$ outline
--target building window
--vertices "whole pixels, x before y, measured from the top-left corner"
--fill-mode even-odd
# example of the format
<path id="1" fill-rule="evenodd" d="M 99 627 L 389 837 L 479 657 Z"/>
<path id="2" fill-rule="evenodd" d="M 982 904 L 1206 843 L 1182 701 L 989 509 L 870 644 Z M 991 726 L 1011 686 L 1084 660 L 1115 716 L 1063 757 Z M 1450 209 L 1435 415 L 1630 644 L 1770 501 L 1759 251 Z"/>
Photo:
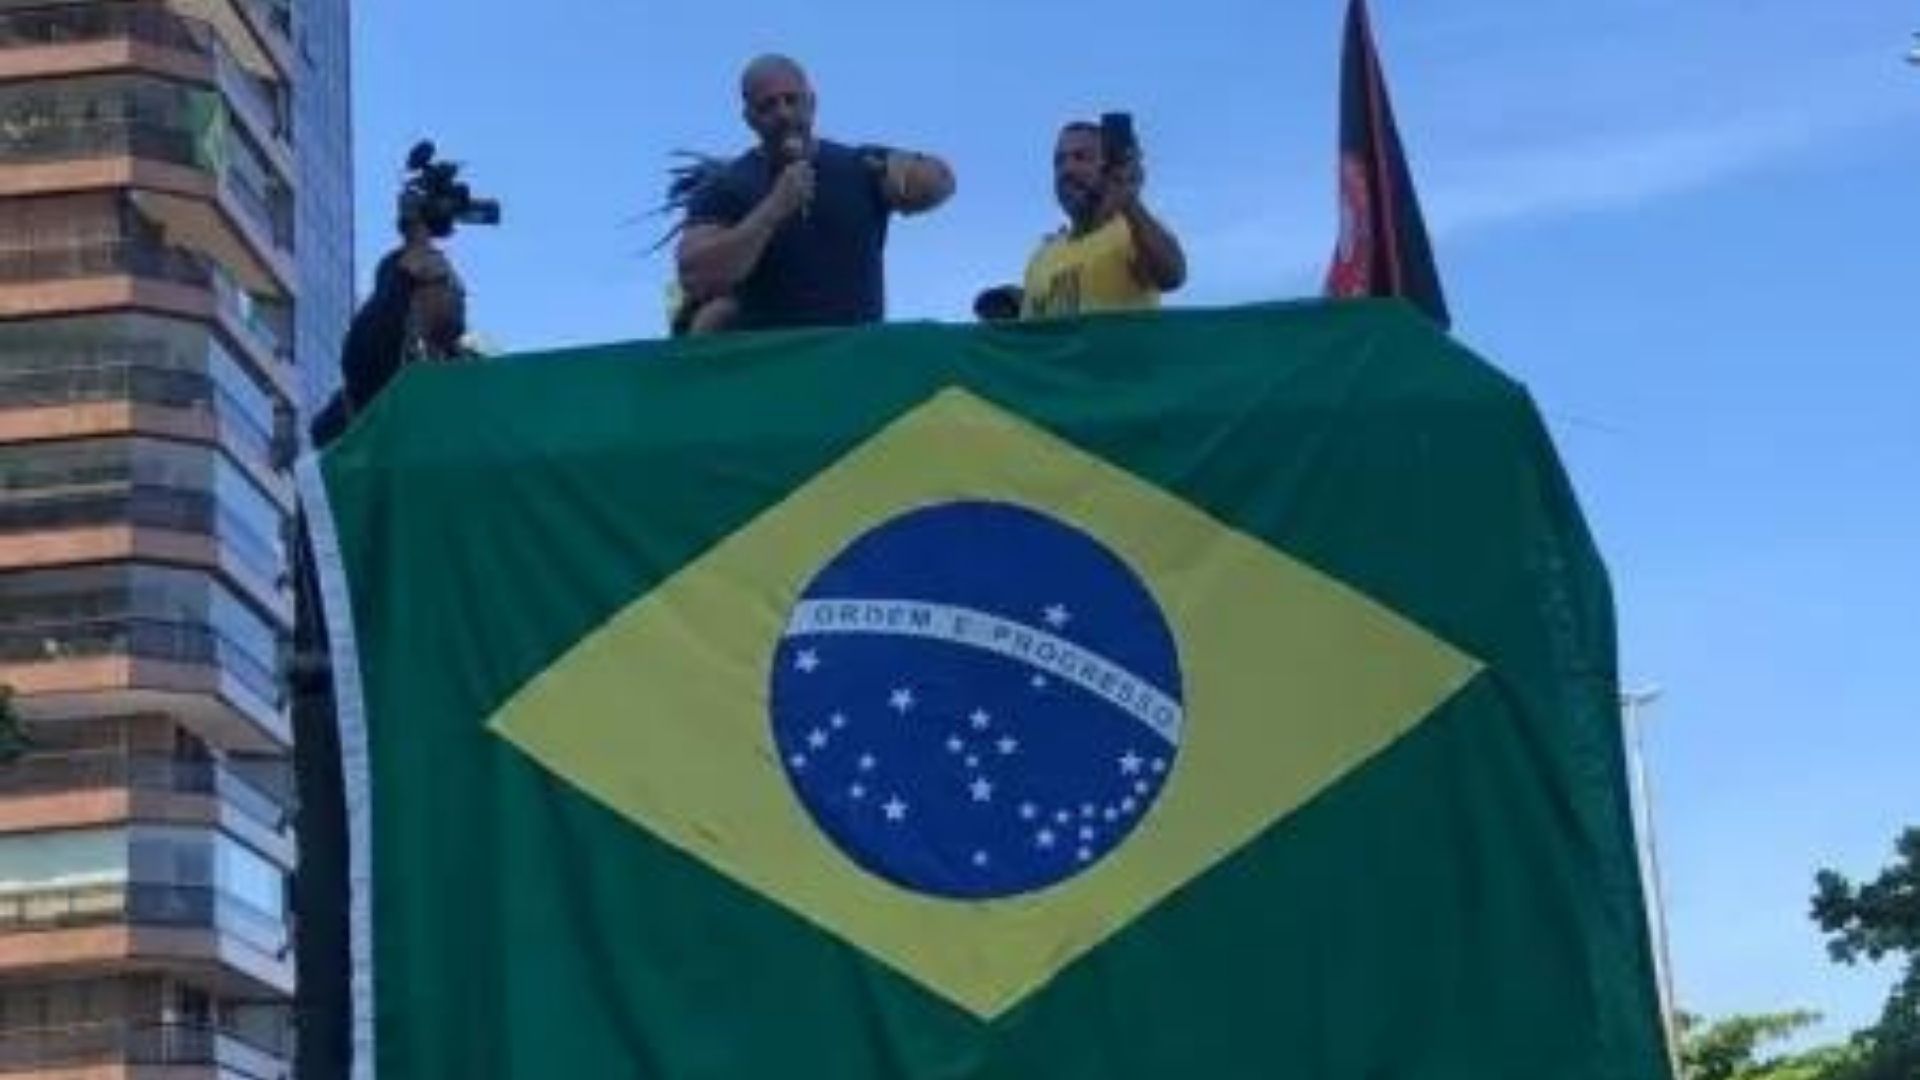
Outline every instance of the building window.
<path id="1" fill-rule="evenodd" d="M 270 468 L 272 463 L 278 396 L 263 379 L 241 364 L 211 328 L 190 322 L 141 314 L 116 314 L 0 323 L 0 409 L 62 408 L 99 402 L 123 402 L 207 414 L 217 429 L 221 443 L 236 458 Z"/>
<path id="2" fill-rule="evenodd" d="M 0 446 L 0 534 L 28 532 L 101 525 L 123 525 L 191 533 L 214 538 L 262 581 L 275 582 L 285 567 L 284 531 L 288 517 L 246 474 L 211 447 L 143 438 L 116 437 L 62 442 Z"/>
<path id="3" fill-rule="evenodd" d="M 278 670 L 281 636 L 264 618 L 206 573 L 175 568 L 124 564 L 0 574 L 0 664 L 23 664 L 102 656 L 120 656 L 219 669 L 266 703 L 278 703 L 283 695 Z"/>

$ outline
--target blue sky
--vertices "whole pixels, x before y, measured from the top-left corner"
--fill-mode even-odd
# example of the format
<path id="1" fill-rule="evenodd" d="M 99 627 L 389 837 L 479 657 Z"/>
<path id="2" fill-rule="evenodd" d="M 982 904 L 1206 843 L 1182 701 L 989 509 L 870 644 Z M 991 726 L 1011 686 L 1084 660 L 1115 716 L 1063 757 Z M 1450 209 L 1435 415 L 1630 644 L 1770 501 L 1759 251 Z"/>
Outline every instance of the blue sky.
<path id="1" fill-rule="evenodd" d="M 1665 688 L 1649 734 L 1680 996 L 1696 1012 L 1815 1007 L 1840 1031 L 1872 1018 L 1888 976 L 1830 966 L 1805 910 L 1817 866 L 1877 871 L 1901 824 L 1920 824 L 1920 493 L 1920 272 L 1920 70 L 1899 63 L 1920 6 L 1895 0 L 1692 2 L 1665 0 L 1374 0 L 1385 61 L 1462 338 L 1531 386 L 1548 417 L 1614 575 L 1626 673 Z M 961 193 L 946 210 L 895 231 L 889 280 L 895 317 L 962 318 L 977 286 L 1016 276 L 1032 243 L 1054 223 L 1047 150 L 1060 118 L 1130 107 L 1148 150 L 1150 199 L 1186 238 L 1193 270 L 1185 302 L 1224 303 L 1313 292 L 1334 229 L 1333 144 L 1340 0 L 1035 3 L 1030 0 L 697 4 L 610 0 L 361 2 L 355 19 L 361 277 L 389 239 L 392 190 L 410 140 L 429 133 L 508 209 L 506 228 L 468 231 L 455 244 L 483 333 L 510 350 L 659 334 L 666 258 L 647 252 L 663 222 L 651 218 L 671 149 L 738 150 L 736 70 L 755 51 L 788 50 L 813 69 L 825 133 L 937 150 L 957 165 Z"/>

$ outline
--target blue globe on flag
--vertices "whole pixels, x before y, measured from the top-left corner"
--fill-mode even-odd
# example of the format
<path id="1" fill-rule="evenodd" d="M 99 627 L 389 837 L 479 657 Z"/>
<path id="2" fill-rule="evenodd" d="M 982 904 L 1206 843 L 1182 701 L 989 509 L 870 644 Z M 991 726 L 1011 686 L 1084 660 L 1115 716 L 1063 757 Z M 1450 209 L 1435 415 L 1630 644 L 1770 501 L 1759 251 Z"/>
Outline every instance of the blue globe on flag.
<path id="1" fill-rule="evenodd" d="M 773 734 L 786 774 L 811 817 L 843 852 L 865 869 L 913 892 L 958 899 L 1005 897 L 1047 888 L 1083 872 L 1114 851 L 1141 822 L 1172 773 L 1184 720 L 1177 644 L 1152 595 L 1134 572 L 1095 538 L 1051 516 L 1009 502 L 955 501 L 904 512 L 861 535 L 816 574 L 795 606 L 775 655 L 770 694 Z"/>

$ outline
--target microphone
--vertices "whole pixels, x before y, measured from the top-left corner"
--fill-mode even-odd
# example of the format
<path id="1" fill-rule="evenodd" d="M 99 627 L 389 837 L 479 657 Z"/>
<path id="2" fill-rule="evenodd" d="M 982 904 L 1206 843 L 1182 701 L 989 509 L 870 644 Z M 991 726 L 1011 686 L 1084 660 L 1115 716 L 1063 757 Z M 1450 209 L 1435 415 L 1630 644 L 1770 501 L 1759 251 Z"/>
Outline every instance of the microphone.
<path id="1" fill-rule="evenodd" d="M 789 133 L 781 144 L 784 157 L 789 165 L 802 161 L 807 158 L 807 142 L 803 136 L 797 133 Z M 801 219 L 806 222 L 810 217 L 811 193 L 802 203 L 800 210 Z"/>

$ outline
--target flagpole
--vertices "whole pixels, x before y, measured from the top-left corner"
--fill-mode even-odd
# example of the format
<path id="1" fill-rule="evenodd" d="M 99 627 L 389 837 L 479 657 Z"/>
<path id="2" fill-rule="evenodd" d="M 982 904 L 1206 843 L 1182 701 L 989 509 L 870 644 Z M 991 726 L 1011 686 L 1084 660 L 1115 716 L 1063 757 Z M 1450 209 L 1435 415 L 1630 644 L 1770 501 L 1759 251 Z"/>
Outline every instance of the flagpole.
<path id="1" fill-rule="evenodd" d="M 1636 831 L 1641 851 L 1642 870 L 1650 893 L 1647 912 L 1655 947 L 1656 974 L 1663 1026 L 1670 1064 L 1675 1076 L 1679 1075 L 1678 1053 L 1679 1035 L 1667 922 L 1664 880 L 1657 844 L 1653 794 L 1648 772 L 1644 745 L 1645 711 L 1662 696 L 1663 690 L 1658 685 L 1621 693 L 1619 698 L 1636 798 Z"/>

